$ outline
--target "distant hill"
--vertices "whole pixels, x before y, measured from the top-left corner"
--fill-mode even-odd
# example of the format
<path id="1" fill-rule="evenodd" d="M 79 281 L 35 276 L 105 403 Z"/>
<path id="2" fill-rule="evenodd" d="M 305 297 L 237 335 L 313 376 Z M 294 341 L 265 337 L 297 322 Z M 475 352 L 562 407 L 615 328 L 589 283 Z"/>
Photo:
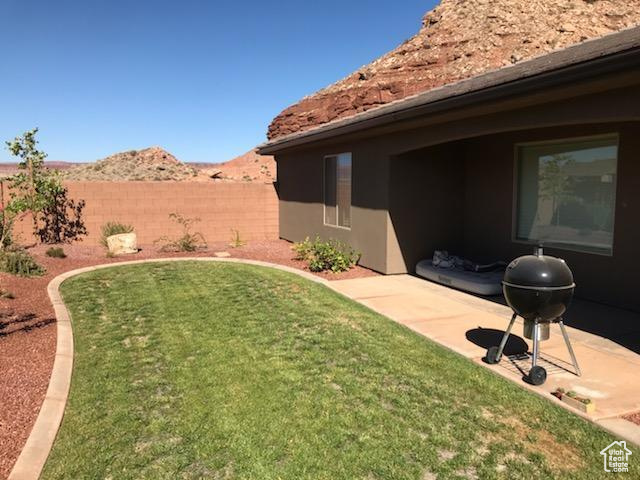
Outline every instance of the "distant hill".
<path id="1" fill-rule="evenodd" d="M 5 177 L 10 176 L 17 172 L 17 164 L 15 163 L 0 163 L 0 179 Z"/>
<path id="2" fill-rule="evenodd" d="M 193 181 L 270 182 L 275 181 L 276 171 L 275 160 L 270 156 L 261 156 L 253 149 L 233 159 L 223 163 L 184 163 L 165 150 L 159 147 L 151 147 L 144 149 L 117 153 L 93 163 L 76 163 L 60 161 L 44 162 L 48 168 L 59 170 L 63 180 L 74 181 Z M 0 164 L 0 178 L 12 175 L 18 171 L 16 163 Z"/>
<path id="3" fill-rule="evenodd" d="M 83 164 L 77 163 L 61 161 L 47 161 L 44 165 L 48 168 L 56 170 L 63 170 L 72 168 Z M 10 176 L 18 172 L 18 163 L 0 163 L 0 178 Z"/>
<path id="4" fill-rule="evenodd" d="M 141 150 L 133 150 L 114 154 L 96 162 L 70 168 L 62 171 L 61 175 L 64 180 L 87 181 L 181 181 L 197 179 L 200 175 L 197 169 L 187 164 L 181 162 L 171 154 L 159 147 L 151 147 Z"/>
<path id="5" fill-rule="evenodd" d="M 252 149 L 244 154 L 226 162 L 215 165 L 212 167 L 220 170 L 220 177 L 227 180 L 238 181 L 267 181 L 265 182 L 275 181 L 276 177 L 276 165 L 273 156 L 262 156 L 257 153 L 256 149 Z"/>

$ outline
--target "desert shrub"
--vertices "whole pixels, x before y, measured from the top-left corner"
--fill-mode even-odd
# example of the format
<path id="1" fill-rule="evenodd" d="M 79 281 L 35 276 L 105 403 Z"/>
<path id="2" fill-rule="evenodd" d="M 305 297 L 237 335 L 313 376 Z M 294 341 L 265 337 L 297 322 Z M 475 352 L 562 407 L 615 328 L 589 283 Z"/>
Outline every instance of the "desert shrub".
<path id="1" fill-rule="evenodd" d="M 233 248 L 239 248 L 245 245 L 246 243 L 245 241 L 241 239 L 240 233 L 238 229 L 233 229 L 231 230 L 232 234 L 232 237 L 231 242 L 229 245 Z"/>
<path id="2" fill-rule="evenodd" d="M 15 295 L 11 292 L 3 289 L 0 289 L 0 298 L 7 299 L 15 299 Z"/>
<path id="3" fill-rule="evenodd" d="M 316 237 L 315 241 L 310 241 L 308 236 L 304 241 L 294 244 L 293 249 L 296 254 L 296 259 L 306 261 L 310 270 L 315 272 L 326 271 L 330 271 L 336 273 L 346 271 L 356 265 L 360 257 L 360 254 L 347 245 L 334 239 L 325 242 Z"/>
<path id="4" fill-rule="evenodd" d="M 100 244 L 106 248 L 108 247 L 107 238 L 110 236 L 125 233 L 130 233 L 134 231 L 134 227 L 131 225 L 124 224 L 117 222 L 108 222 L 101 226 L 101 233 Z"/>
<path id="5" fill-rule="evenodd" d="M 45 274 L 45 269 L 37 263 L 27 251 L 21 248 L 11 248 L 0 252 L 0 270 L 12 274 L 25 277 L 38 276 Z"/>
<path id="6" fill-rule="evenodd" d="M 207 244 L 201 232 L 191 232 L 192 225 L 202 220 L 199 218 L 188 218 L 176 213 L 171 213 L 168 217 L 180 225 L 183 231 L 182 235 L 177 238 L 171 238 L 165 235 L 153 242 L 160 245 L 160 251 L 165 252 L 192 252 L 201 249 L 206 248 Z"/>
<path id="7" fill-rule="evenodd" d="M 51 247 L 50 248 L 46 250 L 45 254 L 49 257 L 56 258 L 66 258 L 67 255 L 65 253 L 62 247 Z"/>
<path id="8" fill-rule="evenodd" d="M 38 215 L 38 225 L 36 229 L 36 234 L 42 243 L 48 244 L 67 243 L 80 240 L 82 236 L 87 235 L 87 231 L 83 220 L 82 213 L 85 206 L 85 200 L 75 201 L 67 197 L 67 188 L 62 185 L 50 192 L 50 200 L 41 210 Z"/>
<path id="9" fill-rule="evenodd" d="M 6 247 L 4 238 L 11 231 L 6 228 L 7 224 L 11 225 L 16 221 L 28 214 L 32 214 L 34 233 L 38 235 L 39 226 L 38 221 L 43 209 L 50 207 L 54 194 L 64 188 L 61 183 L 58 174 L 45 166 L 44 161 L 47 156 L 45 152 L 38 150 L 36 136 L 38 128 L 26 132 L 12 141 L 5 142 L 10 153 L 18 159 L 18 172 L 7 178 L 7 185 L 9 189 L 9 199 L 6 203 L 2 198 L 3 224 L 2 241 L 0 241 L 0 247 Z"/>

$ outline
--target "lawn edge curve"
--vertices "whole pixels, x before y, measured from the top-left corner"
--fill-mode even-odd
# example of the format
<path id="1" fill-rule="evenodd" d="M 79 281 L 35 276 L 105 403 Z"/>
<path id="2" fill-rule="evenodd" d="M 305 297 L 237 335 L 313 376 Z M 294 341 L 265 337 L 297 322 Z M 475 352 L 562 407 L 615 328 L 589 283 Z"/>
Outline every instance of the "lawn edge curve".
<path id="1" fill-rule="evenodd" d="M 74 349 L 73 331 L 69 312 L 63 301 L 59 288 L 64 281 L 78 275 L 101 269 L 137 264 L 186 261 L 240 263 L 273 268 L 295 274 L 311 281 L 328 286 L 329 281 L 305 271 L 277 264 L 262 261 L 236 258 L 198 257 L 169 258 L 136 260 L 104 264 L 81 268 L 62 273 L 51 280 L 46 289 L 55 312 L 56 322 L 56 348 L 55 357 L 47 390 L 37 418 L 22 450 L 8 477 L 8 480 L 38 480 L 51 451 L 63 418 L 70 389 L 73 369 Z"/>

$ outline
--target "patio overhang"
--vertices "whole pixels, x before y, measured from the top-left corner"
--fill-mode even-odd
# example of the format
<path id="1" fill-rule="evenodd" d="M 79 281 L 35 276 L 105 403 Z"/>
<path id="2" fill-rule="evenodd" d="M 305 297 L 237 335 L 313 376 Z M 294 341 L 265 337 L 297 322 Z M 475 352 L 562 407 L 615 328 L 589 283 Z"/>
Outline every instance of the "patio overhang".
<path id="1" fill-rule="evenodd" d="M 311 129 L 274 139 L 258 147 L 258 153 L 266 155 L 273 155 L 288 149 L 351 134 L 361 134 L 367 129 L 367 135 L 401 130 L 412 126 L 416 119 L 433 117 L 449 112 L 505 99 L 533 94 L 559 87 L 570 86 L 595 79 L 600 80 L 609 76 L 631 72 L 632 78 L 640 74 L 640 27 L 634 27 L 601 38 L 592 40 L 555 52 L 438 88 L 342 119 L 330 122 Z"/>

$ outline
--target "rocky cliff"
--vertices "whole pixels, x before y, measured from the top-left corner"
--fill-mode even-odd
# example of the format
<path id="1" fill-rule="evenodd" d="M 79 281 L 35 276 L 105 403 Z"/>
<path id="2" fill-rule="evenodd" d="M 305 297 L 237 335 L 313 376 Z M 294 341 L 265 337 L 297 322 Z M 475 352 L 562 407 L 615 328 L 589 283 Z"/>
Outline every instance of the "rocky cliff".
<path id="1" fill-rule="evenodd" d="M 640 24 L 640 0 L 442 0 L 441 4 L 424 16 L 421 28 L 417 34 L 392 51 L 343 79 L 287 108 L 272 121 L 267 134 L 269 139 L 304 130 L 434 88 L 493 70 L 581 42 Z"/>

